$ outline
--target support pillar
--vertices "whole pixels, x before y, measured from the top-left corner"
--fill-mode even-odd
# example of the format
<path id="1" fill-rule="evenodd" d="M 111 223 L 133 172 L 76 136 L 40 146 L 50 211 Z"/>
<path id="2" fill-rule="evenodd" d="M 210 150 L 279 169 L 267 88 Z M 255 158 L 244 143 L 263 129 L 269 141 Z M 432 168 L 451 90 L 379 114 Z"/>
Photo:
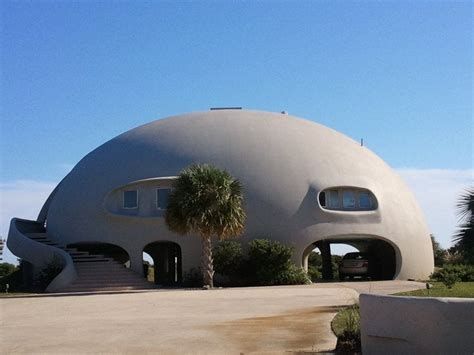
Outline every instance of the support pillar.
<path id="1" fill-rule="evenodd" d="M 155 249 L 153 254 L 155 278 L 155 283 L 161 285 L 165 285 L 169 284 L 169 250 L 168 245 L 164 244 Z"/>
<path id="2" fill-rule="evenodd" d="M 316 244 L 319 249 L 320 249 L 322 258 L 322 276 L 323 280 L 333 280 L 332 262 L 330 244 L 328 241 L 318 241 Z"/>
<path id="3" fill-rule="evenodd" d="M 132 251 L 134 252 L 129 251 L 130 263 L 130 269 L 139 275 L 144 276 L 143 263 L 143 255 L 142 251 Z"/>

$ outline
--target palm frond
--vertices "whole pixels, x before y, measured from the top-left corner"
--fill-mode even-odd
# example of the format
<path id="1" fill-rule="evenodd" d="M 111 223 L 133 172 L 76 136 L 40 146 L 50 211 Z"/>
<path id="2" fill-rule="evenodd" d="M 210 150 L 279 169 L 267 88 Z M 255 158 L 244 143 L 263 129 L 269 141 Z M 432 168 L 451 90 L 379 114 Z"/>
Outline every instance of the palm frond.
<path id="1" fill-rule="evenodd" d="M 465 261 L 474 261 L 474 188 L 472 187 L 466 189 L 460 197 L 457 205 L 459 221 L 460 225 L 452 238 L 455 243 L 455 248 L 460 251 Z"/>
<path id="2" fill-rule="evenodd" d="M 474 215 L 474 187 L 470 187 L 465 190 L 461 195 L 456 206 L 458 211 L 457 213 L 460 221 L 465 219 L 468 218 L 472 218 Z"/>
<path id="3" fill-rule="evenodd" d="M 233 236 L 239 235 L 244 231 L 245 213 L 243 206 L 243 198 L 242 187 L 239 181 L 231 176 L 228 172 L 206 164 L 197 164 L 184 169 L 173 184 L 173 188 L 166 214 L 166 223 L 170 229 L 180 234 L 195 233 L 205 236 L 217 236 L 220 240 Z"/>

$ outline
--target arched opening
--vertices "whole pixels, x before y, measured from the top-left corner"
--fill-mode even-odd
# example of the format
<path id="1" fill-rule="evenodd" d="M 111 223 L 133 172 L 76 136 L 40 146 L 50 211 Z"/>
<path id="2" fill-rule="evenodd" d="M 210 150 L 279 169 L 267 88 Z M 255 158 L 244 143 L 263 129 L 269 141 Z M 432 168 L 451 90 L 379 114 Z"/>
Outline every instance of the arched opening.
<path id="1" fill-rule="evenodd" d="M 114 244 L 98 242 L 80 242 L 78 243 L 68 244 L 67 247 L 76 249 L 80 252 L 87 252 L 92 255 L 103 255 L 104 257 L 111 258 L 129 268 L 130 266 L 130 259 L 129 255 L 127 251 L 121 247 Z"/>
<path id="2" fill-rule="evenodd" d="M 164 241 L 150 243 L 143 249 L 144 272 L 148 279 L 158 285 L 169 286 L 179 285 L 182 281 L 182 261 L 181 248 L 177 243 Z M 152 275 L 150 275 L 149 268 L 152 264 L 153 270 Z M 148 264 L 149 266 L 144 266 Z"/>
<path id="3" fill-rule="evenodd" d="M 143 266 L 143 275 L 146 280 L 153 283 L 155 282 L 154 273 L 154 263 L 153 259 L 148 253 L 144 252 L 142 252 Z"/>
<path id="4" fill-rule="evenodd" d="M 389 242 L 370 236 L 361 236 L 339 236 L 314 242 L 306 248 L 303 254 L 303 264 L 306 270 L 314 274 L 315 265 L 319 265 L 317 271 L 317 275 L 323 280 L 328 281 L 333 280 L 358 279 L 383 280 L 391 280 L 395 277 L 397 262 L 396 250 Z"/>

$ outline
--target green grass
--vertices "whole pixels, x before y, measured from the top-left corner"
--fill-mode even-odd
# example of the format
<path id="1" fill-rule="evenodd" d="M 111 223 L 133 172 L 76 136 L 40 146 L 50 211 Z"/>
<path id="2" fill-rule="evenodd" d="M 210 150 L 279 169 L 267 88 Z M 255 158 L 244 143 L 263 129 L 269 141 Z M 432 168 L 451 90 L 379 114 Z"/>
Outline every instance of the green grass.
<path id="1" fill-rule="evenodd" d="M 434 281 L 429 283 L 433 284 L 433 288 L 429 290 L 425 289 L 412 291 L 408 292 L 397 293 L 394 295 L 406 296 L 429 297 L 453 297 L 470 298 L 474 298 L 474 282 L 457 282 L 450 290 L 441 282 Z"/>
<path id="2" fill-rule="evenodd" d="M 356 333 L 358 333 L 360 329 L 360 318 L 359 309 L 358 305 L 354 305 L 340 310 L 333 319 L 331 323 L 331 327 L 334 334 L 339 337 L 346 331 L 350 331 Z"/>

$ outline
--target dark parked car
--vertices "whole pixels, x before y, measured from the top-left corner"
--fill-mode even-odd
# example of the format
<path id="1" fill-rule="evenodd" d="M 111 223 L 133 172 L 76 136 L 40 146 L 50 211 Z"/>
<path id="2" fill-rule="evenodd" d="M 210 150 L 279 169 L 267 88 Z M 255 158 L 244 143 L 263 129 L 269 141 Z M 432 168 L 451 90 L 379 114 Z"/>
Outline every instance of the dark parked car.
<path id="1" fill-rule="evenodd" d="M 353 252 L 345 254 L 339 265 L 339 276 L 342 281 L 345 277 L 349 277 L 350 279 L 355 276 L 360 276 L 365 277 L 369 276 L 369 258 L 367 253 Z"/>

